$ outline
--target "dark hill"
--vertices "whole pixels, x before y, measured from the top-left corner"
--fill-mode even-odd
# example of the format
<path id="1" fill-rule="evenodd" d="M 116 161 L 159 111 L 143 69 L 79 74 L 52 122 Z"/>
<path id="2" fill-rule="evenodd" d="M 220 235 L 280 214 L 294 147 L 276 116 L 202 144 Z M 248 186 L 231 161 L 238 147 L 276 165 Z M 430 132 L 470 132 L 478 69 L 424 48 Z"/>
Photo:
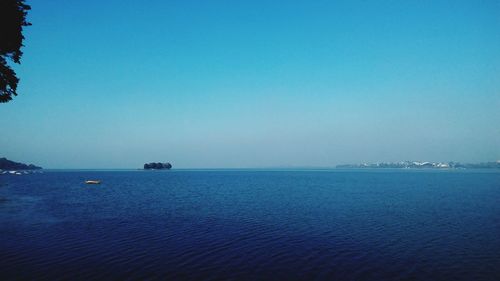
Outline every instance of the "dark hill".
<path id="1" fill-rule="evenodd" d="M 0 169 L 5 170 L 32 170 L 43 169 L 40 167 L 36 166 L 32 164 L 27 165 L 27 164 L 20 163 L 9 160 L 5 158 L 0 158 Z"/>

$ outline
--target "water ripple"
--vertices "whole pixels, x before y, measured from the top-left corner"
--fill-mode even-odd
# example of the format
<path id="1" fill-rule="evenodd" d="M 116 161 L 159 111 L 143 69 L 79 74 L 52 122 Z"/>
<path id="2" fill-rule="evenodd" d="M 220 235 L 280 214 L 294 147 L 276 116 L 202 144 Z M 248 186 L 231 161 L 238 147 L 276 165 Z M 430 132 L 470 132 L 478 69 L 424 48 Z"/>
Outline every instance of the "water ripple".
<path id="1" fill-rule="evenodd" d="M 11 178 L 0 191 L 0 280 L 88 280 L 92 279 L 145 280 L 453 280 L 500 280 L 499 204 L 500 200 L 500 174 L 353 173 L 300 172 L 184 172 L 174 173 L 104 172 L 75 172 L 71 173 L 47 173 L 27 178 Z M 106 186 L 91 189 L 81 184 L 82 178 L 102 178 Z"/>

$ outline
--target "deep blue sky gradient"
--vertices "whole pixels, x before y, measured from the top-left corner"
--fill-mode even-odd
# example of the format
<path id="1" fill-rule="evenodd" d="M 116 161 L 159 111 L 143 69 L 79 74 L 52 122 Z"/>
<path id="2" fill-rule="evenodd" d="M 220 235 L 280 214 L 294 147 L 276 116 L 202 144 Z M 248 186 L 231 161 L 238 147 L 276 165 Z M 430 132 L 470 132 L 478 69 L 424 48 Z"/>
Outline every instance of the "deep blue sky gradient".
<path id="1" fill-rule="evenodd" d="M 33 7 L 28 17 L 33 25 L 25 29 L 26 41 L 21 65 L 15 67 L 21 79 L 18 97 L 11 103 L 0 105 L 0 155 L 19 161 L 32 162 L 48 168 L 134 168 L 151 161 L 169 161 L 179 168 L 306 166 L 332 166 L 343 163 L 412 160 L 477 162 L 500 160 L 500 1 L 146 1 L 66 1 L 36 0 L 27 2 Z"/>

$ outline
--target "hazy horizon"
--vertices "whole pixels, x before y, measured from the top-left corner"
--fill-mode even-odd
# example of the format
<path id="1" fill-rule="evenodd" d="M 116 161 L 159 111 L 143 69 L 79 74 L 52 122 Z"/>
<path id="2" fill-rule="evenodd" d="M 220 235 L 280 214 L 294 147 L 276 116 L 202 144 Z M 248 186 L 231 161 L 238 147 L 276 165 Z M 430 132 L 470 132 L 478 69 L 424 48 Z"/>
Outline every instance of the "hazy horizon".
<path id="1" fill-rule="evenodd" d="M 452 161 L 473 163 L 500 160 L 500 1 L 411 1 L 387 3 L 372 1 L 336 1 L 269 3 L 265 1 L 232 2 L 152 1 L 147 4 L 131 1 L 59 1 L 27 1 L 32 7 L 27 19 L 34 25 L 25 28 L 22 64 L 14 66 L 20 78 L 19 95 L 11 102 L 1 105 L 0 157 L 50 168 L 140 168 L 146 162 L 171 162 L 175 168 L 333 167 L 339 164 L 371 162 L 423 161 L 444 162 Z"/>

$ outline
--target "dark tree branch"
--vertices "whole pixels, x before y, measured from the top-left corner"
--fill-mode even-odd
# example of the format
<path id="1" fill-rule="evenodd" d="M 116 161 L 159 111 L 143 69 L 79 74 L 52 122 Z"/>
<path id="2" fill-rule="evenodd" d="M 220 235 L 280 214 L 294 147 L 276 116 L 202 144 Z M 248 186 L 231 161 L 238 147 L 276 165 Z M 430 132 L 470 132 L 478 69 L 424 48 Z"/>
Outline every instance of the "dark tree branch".
<path id="1" fill-rule="evenodd" d="M 32 25 L 26 21 L 27 11 L 30 10 L 30 6 L 25 4 L 23 0 L 1 0 L 0 3 L 0 104 L 12 100 L 12 97 L 17 95 L 17 86 L 19 81 L 14 70 L 8 65 L 7 61 L 9 60 L 19 64 L 22 54 L 21 49 L 24 37 L 22 33 L 24 26 Z"/>

